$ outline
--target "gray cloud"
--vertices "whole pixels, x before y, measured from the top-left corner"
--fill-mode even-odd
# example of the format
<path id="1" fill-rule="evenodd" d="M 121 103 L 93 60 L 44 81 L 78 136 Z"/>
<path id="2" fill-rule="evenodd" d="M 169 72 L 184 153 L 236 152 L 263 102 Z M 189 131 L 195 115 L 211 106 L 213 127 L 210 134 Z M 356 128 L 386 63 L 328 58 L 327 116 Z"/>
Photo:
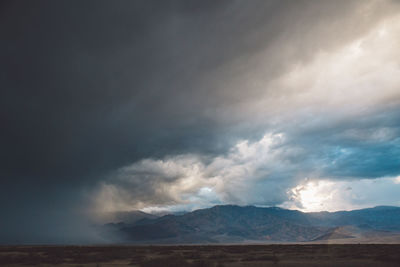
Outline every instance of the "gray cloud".
<path id="1" fill-rule="evenodd" d="M 244 140 L 237 143 L 227 154 L 215 156 L 205 156 L 186 154 L 158 159 L 146 159 L 132 164 L 119 170 L 102 183 L 95 195 L 95 208 L 99 213 L 120 210 L 143 209 L 150 211 L 164 209 L 189 209 L 209 206 L 216 203 L 225 203 L 261 205 L 281 205 L 288 202 L 293 188 L 301 188 L 310 181 L 330 181 L 329 188 L 323 188 L 322 192 L 326 192 L 331 188 L 347 188 L 353 183 L 353 189 L 357 183 L 351 181 L 391 177 L 395 177 L 400 174 L 400 125 L 389 129 L 376 121 L 374 128 L 363 128 L 359 125 L 350 125 L 343 122 L 332 129 L 308 128 L 306 132 L 295 132 L 268 133 L 255 142 Z M 400 200 L 395 193 L 382 198 L 378 203 L 398 204 Z M 373 189 L 369 188 L 363 198 L 365 203 L 373 203 L 368 196 Z M 387 188 L 396 181 L 389 180 L 383 188 Z M 346 200 L 355 205 L 358 201 L 347 197 Z M 373 183 L 359 183 L 358 186 L 373 185 Z M 363 191 L 356 188 L 359 195 Z M 348 134 L 356 131 L 358 135 Z M 394 192 L 398 192 L 399 188 L 395 187 Z"/>

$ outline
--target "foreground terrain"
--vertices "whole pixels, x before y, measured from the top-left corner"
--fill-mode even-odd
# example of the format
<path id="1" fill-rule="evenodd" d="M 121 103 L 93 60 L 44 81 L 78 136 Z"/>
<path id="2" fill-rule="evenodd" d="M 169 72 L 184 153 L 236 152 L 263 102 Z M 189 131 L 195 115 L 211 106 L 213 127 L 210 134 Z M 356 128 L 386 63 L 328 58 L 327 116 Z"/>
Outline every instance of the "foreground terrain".
<path id="1" fill-rule="evenodd" d="M 138 266 L 149 267 L 161 266 L 168 267 L 177 266 L 181 267 L 190 266 L 212 266 L 216 267 L 241 266 L 400 266 L 400 245 L 367 244 L 361 245 L 356 244 L 348 245 L 306 244 L 308 245 L 235 245 L 213 246 L 209 245 L 187 246 L 4 246 L 0 247 L 0 266 L 71 266 L 78 267 L 91 266 L 95 267 L 118 266 Z"/>

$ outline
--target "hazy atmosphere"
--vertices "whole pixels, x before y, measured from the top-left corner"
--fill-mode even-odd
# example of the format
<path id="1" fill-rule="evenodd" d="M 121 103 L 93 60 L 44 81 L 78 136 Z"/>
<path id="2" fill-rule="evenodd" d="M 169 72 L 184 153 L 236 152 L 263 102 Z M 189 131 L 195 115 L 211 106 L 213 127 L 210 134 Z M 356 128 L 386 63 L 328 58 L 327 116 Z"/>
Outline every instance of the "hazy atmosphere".
<path id="1" fill-rule="evenodd" d="M 400 206 L 400 1 L 379 0 L 295 1 L 262 0 L 172 1 L 1 1 L 0 6 L 0 212 L 0 243 L 75 243 L 104 241 L 91 226 L 106 214 L 136 210 L 157 214 L 186 211 L 226 204 L 293 209 L 305 212 L 351 210 L 385 205 Z"/>

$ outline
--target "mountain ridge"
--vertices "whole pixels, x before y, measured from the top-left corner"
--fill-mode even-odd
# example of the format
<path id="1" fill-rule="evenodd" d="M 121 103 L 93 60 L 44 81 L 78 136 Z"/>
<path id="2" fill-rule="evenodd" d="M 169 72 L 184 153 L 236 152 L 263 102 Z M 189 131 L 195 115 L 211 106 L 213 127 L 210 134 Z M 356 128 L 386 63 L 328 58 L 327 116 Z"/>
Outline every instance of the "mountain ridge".
<path id="1" fill-rule="evenodd" d="M 379 206 L 371 208 L 348 211 L 324 212 L 312 212 L 308 213 L 276 207 L 264 207 L 229 205 L 217 205 L 210 208 L 199 209 L 180 215 L 166 215 L 155 218 L 144 218 L 132 223 L 115 223 L 109 224 L 105 227 L 121 238 L 121 242 L 137 243 L 233 243 L 250 241 L 263 242 L 309 242 L 309 241 L 359 237 L 368 234 L 373 237 L 384 231 L 396 233 L 400 233 L 400 207 L 390 206 Z M 341 227 L 348 227 L 346 233 L 342 233 Z M 349 229 L 357 234 L 353 234 Z"/>

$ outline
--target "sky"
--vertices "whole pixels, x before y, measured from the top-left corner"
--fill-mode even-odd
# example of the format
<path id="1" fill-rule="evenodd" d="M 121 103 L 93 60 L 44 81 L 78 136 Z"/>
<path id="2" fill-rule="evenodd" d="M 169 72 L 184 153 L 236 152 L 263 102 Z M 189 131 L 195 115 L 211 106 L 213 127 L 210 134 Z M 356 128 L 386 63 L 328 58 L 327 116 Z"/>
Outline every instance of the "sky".
<path id="1" fill-rule="evenodd" d="M 384 205 L 400 205 L 400 49 L 400 2 L 385 0 L 286 1 L 270 0 L 103 1 L 22 0 L 0 2 L 0 213 L 0 243 L 64 243 L 95 242 L 100 239 L 91 229 L 91 224 L 102 214 L 140 209 L 146 212 L 178 212 L 224 204 L 276 206 L 304 211 L 347 210 Z"/>

